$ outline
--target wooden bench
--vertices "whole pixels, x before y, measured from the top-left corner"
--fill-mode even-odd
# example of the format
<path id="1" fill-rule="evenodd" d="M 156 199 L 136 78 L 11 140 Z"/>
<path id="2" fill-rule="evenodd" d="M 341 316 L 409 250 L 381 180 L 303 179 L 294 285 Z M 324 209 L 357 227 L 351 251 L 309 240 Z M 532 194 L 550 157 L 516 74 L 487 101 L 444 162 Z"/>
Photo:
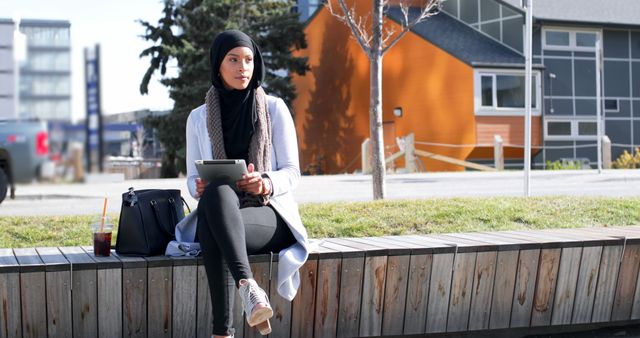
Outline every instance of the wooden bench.
<path id="1" fill-rule="evenodd" d="M 302 283 L 296 298 L 290 303 L 278 296 L 275 290 L 277 254 L 272 263 L 270 255 L 251 256 L 251 264 L 256 280 L 270 295 L 275 314 L 272 320 L 272 337 L 293 337 L 420 336 L 439 333 L 469 333 L 474 334 L 508 332 L 532 333 L 544 330 L 574 330 L 595 325 L 605 326 L 640 323 L 640 226 L 615 228 L 562 229 L 543 231 L 517 231 L 329 239 L 323 240 L 300 271 Z M 211 330 L 211 307 L 206 275 L 201 258 L 135 258 L 113 255 L 107 258 L 94 257 L 89 247 L 62 247 L 56 248 L 0 249 L 0 337 L 209 337 Z M 248 328 L 241 318 L 240 300 L 236 299 L 236 337 L 260 337 L 256 330 Z"/>

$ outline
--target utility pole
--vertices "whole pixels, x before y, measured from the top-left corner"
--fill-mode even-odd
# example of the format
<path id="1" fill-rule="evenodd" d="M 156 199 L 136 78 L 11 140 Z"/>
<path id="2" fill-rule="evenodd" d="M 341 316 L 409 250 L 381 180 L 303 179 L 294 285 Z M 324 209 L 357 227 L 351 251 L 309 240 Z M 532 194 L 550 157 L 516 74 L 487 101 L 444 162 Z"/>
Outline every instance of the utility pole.
<path id="1" fill-rule="evenodd" d="M 531 110 L 532 78 L 531 80 L 532 72 L 532 0 L 523 0 L 523 5 L 526 9 L 525 32 L 525 99 L 525 122 L 524 126 L 525 130 L 525 138 L 524 142 L 525 146 L 524 151 L 524 197 L 531 197 L 530 186 L 531 154 Z"/>

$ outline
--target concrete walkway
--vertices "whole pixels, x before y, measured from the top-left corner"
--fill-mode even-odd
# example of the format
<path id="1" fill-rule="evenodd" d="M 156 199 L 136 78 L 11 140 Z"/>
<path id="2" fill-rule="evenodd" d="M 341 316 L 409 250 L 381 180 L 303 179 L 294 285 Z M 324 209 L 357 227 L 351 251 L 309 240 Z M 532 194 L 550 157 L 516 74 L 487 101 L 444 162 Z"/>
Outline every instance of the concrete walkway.
<path id="1" fill-rule="evenodd" d="M 17 186 L 15 200 L 6 199 L 0 206 L 0 215 L 50 215 L 99 214 L 102 209 L 102 200 L 105 196 L 109 198 L 108 212 L 119 213 L 121 195 L 130 187 L 137 189 L 159 188 L 166 189 L 180 189 L 191 208 L 198 204 L 188 193 L 184 178 L 174 179 L 132 180 L 113 183 L 75 184 L 60 184 L 40 183 Z M 431 173 L 386 175 L 387 199 L 418 199 L 460 197 L 501 196 L 523 196 L 523 171 L 507 171 L 490 173 L 480 172 Z M 594 170 L 582 170 L 578 171 L 533 171 L 531 177 L 531 192 L 533 196 L 560 195 L 577 196 L 581 195 L 598 196 L 640 196 L 640 170 L 606 170 L 601 174 Z M 301 203 L 317 202 L 366 201 L 372 199 L 371 175 L 332 175 L 330 176 L 303 176 L 295 193 L 297 201 Z"/>

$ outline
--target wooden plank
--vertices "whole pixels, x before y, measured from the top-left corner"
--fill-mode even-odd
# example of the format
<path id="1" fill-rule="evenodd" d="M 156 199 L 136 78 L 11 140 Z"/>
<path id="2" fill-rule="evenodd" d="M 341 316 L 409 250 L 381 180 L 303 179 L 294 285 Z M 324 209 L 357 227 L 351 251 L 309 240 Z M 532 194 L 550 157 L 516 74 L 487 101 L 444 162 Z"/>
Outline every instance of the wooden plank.
<path id="1" fill-rule="evenodd" d="M 631 319 L 631 313 L 635 290 L 637 282 L 640 265 L 640 244 L 636 244 L 632 245 L 627 245 L 624 249 L 622 262 L 619 273 L 611 318 L 612 321 L 627 320 Z"/>
<path id="2" fill-rule="evenodd" d="M 352 257 L 350 258 L 343 258 L 340 282 L 340 302 L 338 320 L 338 328 L 337 337 L 351 337 L 358 336 L 360 319 L 360 309 L 364 271 L 364 257 Z"/>
<path id="3" fill-rule="evenodd" d="M 233 315 L 233 320 L 235 332 L 235 336 L 240 337 L 244 337 L 245 329 L 245 323 L 246 321 L 244 315 L 243 305 L 240 297 L 238 292 L 235 292 L 234 302 Z"/>
<path id="4" fill-rule="evenodd" d="M 11 338 L 15 337 L 20 338 L 22 337 L 20 286 L 19 265 L 11 249 L 0 249 L 0 301 L 2 305 L 0 309 L 0 338 Z"/>
<path id="5" fill-rule="evenodd" d="M 312 337 L 314 327 L 310 324 L 314 322 L 315 307 L 315 297 L 317 281 L 318 260 L 310 259 L 299 269 L 301 283 L 297 294 L 292 303 L 291 337 Z"/>
<path id="6" fill-rule="evenodd" d="M 98 319 L 97 315 L 98 311 L 97 307 L 98 303 L 97 294 L 97 277 L 95 261 L 80 247 L 61 247 L 61 251 L 73 265 L 72 278 L 72 295 L 73 331 L 74 337 L 98 337 Z"/>
<path id="7" fill-rule="evenodd" d="M 70 264 L 61 252 L 56 248 L 37 248 L 36 250 L 45 264 L 48 266 L 57 267 L 56 271 L 46 271 L 45 276 L 46 288 L 47 330 L 48 337 L 73 337 L 72 329 L 71 302 L 71 283 Z M 66 269 L 61 268 L 66 267 Z"/>
<path id="8" fill-rule="evenodd" d="M 454 158 L 425 151 L 416 149 L 414 151 L 416 155 L 422 156 L 428 158 L 445 162 L 474 169 L 481 171 L 496 171 L 496 168 L 475 163 L 461 160 Z"/>
<path id="9" fill-rule="evenodd" d="M 147 301 L 148 297 L 147 266 L 147 261 L 143 258 L 116 255 L 122 263 L 122 271 L 123 287 L 122 291 L 123 321 L 123 337 L 147 338 Z"/>
<path id="10" fill-rule="evenodd" d="M 540 254 L 540 249 L 533 249 L 529 250 L 521 250 L 519 255 L 518 268 L 515 286 L 513 304 L 511 314 L 511 322 L 510 327 L 529 327 L 533 302 L 538 265 Z"/>
<path id="11" fill-rule="evenodd" d="M 256 280 L 257 284 L 269 295 L 270 289 L 270 279 L 269 272 L 270 264 L 267 260 L 266 262 L 252 263 L 250 264 L 254 280 Z M 244 338 L 258 338 L 262 337 L 262 336 L 256 327 L 249 327 L 245 320 L 244 327 Z"/>
<path id="12" fill-rule="evenodd" d="M 605 246 L 602 252 L 602 256 L 600 264 L 593 308 L 593 313 L 591 319 L 592 323 L 605 322 L 610 321 L 613 304 L 616 288 L 617 278 L 619 270 L 622 252 L 623 248 L 621 244 L 616 246 Z"/>
<path id="13" fill-rule="evenodd" d="M 360 324 L 359 336 L 377 336 L 381 335 L 385 285 L 385 281 L 388 256 L 372 256 L 365 258 L 364 275 L 362 293 Z"/>
<path id="14" fill-rule="evenodd" d="M 578 282 L 578 273 L 580 270 L 580 260 L 582 256 L 582 247 L 575 248 L 563 248 L 560 260 L 560 267 L 558 270 L 558 282 L 556 286 L 556 294 L 553 303 L 553 313 L 551 316 L 551 325 L 557 325 L 570 324 L 573 311 L 573 305 L 576 294 L 576 286 Z"/>
<path id="15" fill-rule="evenodd" d="M 318 264 L 318 281 L 317 287 L 315 320 L 314 325 L 314 337 L 318 338 L 327 337 L 336 337 L 337 333 L 338 314 L 340 297 L 340 279 L 342 267 L 342 259 L 319 259 Z"/>
<path id="16" fill-rule="evenodd" d="M 561 249 L 559 248 L 541 249 L 536 287 L 532 312 L 531 326 L 548 326 L 551 322 L 551 317 L 556 287 L 556 280 L 558 276 L 558 270 L 560 261 Z"/>
<path id="17" fill-rule="evenodd" d="M 278 262 L 274 262 L 272 269 L 272 276 L 270 284 L 270 301 L 274 312 L 274 316 L 271 321 L 272 331 L 270 337 L 286 337 L 290 336 L 291 322 L 291 302 L 279 295 L 277 291 L 277 280 Z"/>
<path id="18" fill-rule="evenodd" d="M 637 280 L 637 282 L 635 292 L 635 296 L 632 307 L 631 320 L 635 320 L 640 319 L 640 275 Z"/>
<path id="19" fill-rule="evenodd" d="M 468 327 L 469 314 L 471 302 L 471 298 L 477 253 L 475 252 L 459 253 L 455 260 L 449 305 L 447 325 L 447 332 L 457 332 L 466 331 Z"/>
<path id="20" fill-rule="evenodd" d="M 575 324 L 590 323 L 591 321 L 595 296 L 596 286 L 598 279 L 598 271 L 600 267 L 603 246 L 592 246 L 583 248 L 583 250 L 578 278 L 574 308 L 571 322 Z"/>
<path id="21" fill-rule="evenodd" d="M 430 282 L 433 254 L 422 254 L 420 255 L 411 255 L 407 291 L 407 296 L 405 312 L 404 329 L 404 334 L 417 334 L 424 333 L 425 329 L 428 303 L 428 291 Z"/>
<path id="22" fill-rule="evenodd" d="M 477 256 L 471 296 L 471 301 L 468 328 L 470 331 L 488 329 L 491 310 L 491 302 L 493 294 L 493 286 L 495 278 L 495 274 L 498 252 L 494 251 L 489 251 L 485 252 L 479 252 Z"/>
<path id="23" fill-rule="evenodd" d="M 405 318 L 405 311 L 407 294 L 409 267 L 411 255 L 399 255 L 397 256 L 389 256 L 387 262 L 386 280 L 385 285 L 382 330 L 382 335 L 399 335 L 403 334 L 403 325 Z"/>
<path id="24" fill-rule="evenodd" d="M 47 335 L 46 304 L 45 273 L 44 266 L 35 249 L 26 249 L 14 249 L 14 253 L 21 270 L 20 279 L 20 290 L 22 317 L 22 334 L 24 338 L 33 337 L 43 337 Z"/>
<path id="25" fill-rule="evenodd" d="M 427 310 L 426 327 L 425 331 L 428 333 L 437 332 L 442 332 L 446 331 L 446 323 L 448 314 L 449 298 L 451 288 L 452 270 L 454 259 L 454 254 L 433 254 L 432 269 L 429 290 L 429 305 Z"/>
<path id="26" fill-rule="evenodd" d="M 499 251 L 497 255 L 496 271 L 495 276 L 495 281 L 493 289 L 493 298 L 491 304 L 491 312 L 489 326 L 490 329 L 500 329 L 509 327 L 510 318 L 516 279 L 519 251 L 514 250 L 508 251 Z"/>
<path id="27" fill-rule="evenodd" d="M 148 326 L 148 337 L 171 337 L 173 328 L 172 301 L 172 290 L 174 278 L 172 266 L 169 264 L 162 266 L 152 266 L 152 261 L 148 261 L 149 266 L 147 272 L 148 283 L 151 287 L 148 288 L 148 321 L 153 324 Z"/>
<path id="28" fill-rule="evenodd" d="M 425 246 L 423 247 L 431 250 L 428 253 L 440 254 L 441 253 L 452 253 L 456 252 L 456 248 L 454 244 L 449 241 L 445 241 L 421 235 L 408 235 L 404 236 L 398 236 L 399 240 L 410 242 L 420 245 Z"/>
<path id="29" fill-rule="evenodd" d="M 196 260 L 190 257 L 183 259 L 178 257 L 174 258 L 173 275 L 173 284 L 172 325 L 173 337 L 196 337 L 196 325 L 192 322 L 196 318 L 197 306 L 197 269 Z"/>
<path id="30" fill-rule="evenodd" d="M 213 327 L 212 320 L 213 322 L 212 306 L 211 297 L 205 268 L 202 264 L 198 265 L 197 296 L 197 315 L 196 319 L 197 333 L 197 338 L 210 338 Z"/>
<path id="31" fill-rule="evenodd" d="M 93 255 L 93 246 L 86 246 L 82 248 L 97 264 L 97 292 L 98 330 L 98 337 L 122 337 L 122 264 L 118 258 L 112 255 L 107 257 L 97 256 Z"/>

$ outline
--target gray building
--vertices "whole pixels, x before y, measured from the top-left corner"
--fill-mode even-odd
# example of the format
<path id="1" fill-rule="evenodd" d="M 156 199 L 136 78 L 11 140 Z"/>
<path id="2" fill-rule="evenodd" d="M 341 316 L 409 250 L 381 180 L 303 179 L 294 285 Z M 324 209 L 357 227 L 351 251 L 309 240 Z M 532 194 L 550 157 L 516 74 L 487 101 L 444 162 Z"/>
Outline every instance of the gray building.
<path id="1" fill-rule="evenodd" d="M 71 62 L 70 23 L 66 21 L 52 20 L 38 20 L 24 19 L 20 21 L 20 31 L 26 35 L 27 49 L 26 59 L 20 64 L 19 73 L 19 97 L 20 101 L 19 110 L 16 115 L 14 105 L 14 80 L 13 41 L 14 21 L 9 19 L 0 19 L 0 118 L 36 118 L 52 121 L 71 121 Z"/>

